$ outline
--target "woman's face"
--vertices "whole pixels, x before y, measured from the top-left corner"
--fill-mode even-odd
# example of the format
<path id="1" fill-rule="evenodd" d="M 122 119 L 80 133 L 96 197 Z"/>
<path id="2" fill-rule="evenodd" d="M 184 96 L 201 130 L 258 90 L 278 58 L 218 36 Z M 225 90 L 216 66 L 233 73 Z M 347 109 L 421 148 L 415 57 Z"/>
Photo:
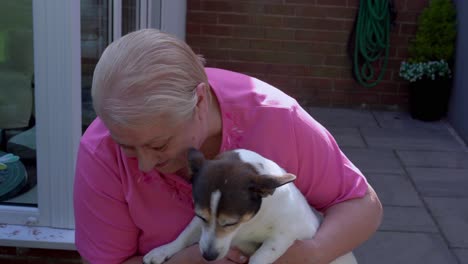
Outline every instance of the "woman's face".
<path id="1" fill-rule="evenodd" d="M 195 118 L 193 118 L 188 121 L 177 124 L 179 125 L 168 126 L 169 122 L 163 119 L 156 119 L 148 122 L 148 124 L 131 127 L 119 125 L 107 125 L 113 139 L 119 145 L 126 156 L 137 158 L 140 170 L 144 172 L 148 172 L 155 169 L 163 173 L 174 173 L 186 167 L 187 167 L 187 151 L 189 147 L 200 148 L 206 137 L 202 124 Z"/>

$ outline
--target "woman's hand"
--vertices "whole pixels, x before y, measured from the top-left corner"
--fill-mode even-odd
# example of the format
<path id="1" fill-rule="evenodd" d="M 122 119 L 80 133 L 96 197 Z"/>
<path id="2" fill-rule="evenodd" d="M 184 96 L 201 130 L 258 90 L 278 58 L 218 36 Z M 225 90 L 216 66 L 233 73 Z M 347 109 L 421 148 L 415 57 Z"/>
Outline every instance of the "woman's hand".
<path id="1" fill-rule="evenodd" d="M 208 263 L 202 256 L 200 252 L 199 244 L 196 244 L 182 250 L 169 259 L 164 263 L 171 264 L 183 264 L 187 263 L 198 264 L 204 264 Z M 235 249 L 230 249 L 226 257 L 220 260 L 212 262 L 208 262 L 211 264 L 240 264 L 247 263 L 248 258 L 243 255 L 239 250 Z"/>

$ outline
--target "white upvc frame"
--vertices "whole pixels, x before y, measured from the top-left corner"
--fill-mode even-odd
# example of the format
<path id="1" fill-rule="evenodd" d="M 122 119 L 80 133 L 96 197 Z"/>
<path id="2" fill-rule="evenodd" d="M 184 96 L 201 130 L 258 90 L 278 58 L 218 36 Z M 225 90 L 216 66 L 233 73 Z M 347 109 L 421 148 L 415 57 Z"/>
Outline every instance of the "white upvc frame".
<path id="1" fill-rule="evenodd" d="M 81 131 L 81 71 L 80 56 L 81 52 L 80 43 L 80 1 L 44 0 L 33 0 L 33 9 L 34 58 L 36 134 L 38 189 L 38 208 L 32 208 L 17 206 L 0 206 L 0 223 L 33 226 L 73 229 L 74 225 L 72 198 L 76 155 Z"/>
<path id="2" fill-rule="evenodd" d="M 10 246 L 63 249 L 74 249 L 73 185 L 76 157 L 81 134 L 81 63 L 80 22 L 80 1 L 46 0 L 32 0 L 33 6 L 35 97 L 37 166 L 38 184 L 38 208 L 15 206 L 0 206 L 0 246 Z M 150 27 L 159 28 L 163 31 L 176 35 L 181 39 L 185 39 L 185 22 L 186 0 L 141 0 L 139 28 Z M 121 0 L 109 0 L 114 2 L 112 13 L 113 22 L 111 39 L 115 40 L 121 35 L 122 17 Z"/>

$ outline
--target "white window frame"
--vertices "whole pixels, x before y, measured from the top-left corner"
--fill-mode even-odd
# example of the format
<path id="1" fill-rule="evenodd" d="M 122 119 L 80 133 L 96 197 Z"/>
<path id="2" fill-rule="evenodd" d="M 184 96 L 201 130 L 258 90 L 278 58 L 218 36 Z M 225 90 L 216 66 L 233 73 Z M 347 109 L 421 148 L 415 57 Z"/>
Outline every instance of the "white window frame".
<path id="1" fill-rule="evenodd" d="M 0 246 L 12 246 L 38 248 L 74 249 L 73 185 L 77 152 L 81 135 L 81 47 L 80 24 L 80 1 L 46 0 L 33 0 L 33 19 L 34 59 L 36 132 L 38 208 L 0 205 Z M 139 8 L 140 20 L 138 24 L 140 28 L 153 27 L 185 39 L 185 22 L 186 0 L 140 0 Z M 112 40 L 121 36 L 121 0 L 113 0 L 112 17 Z M 160 20 L 154 17 L 160 16 Z"/>
<path id="2" fill-rule="evenodd" d="M 4 224 L 0 236 L 0 245 L 19 246 L 65 248 L 73 248 L 74 232 L 68 231 L 74 229 L 74 221 L 72 200 L 75 163 L 79 140 L 81 135 L 81 78 L 80 13 L 80 1 L 44 0 L 32 0 L 33 18 L 35 97 L 37 168 L 38 182 L 38 208 L 32 208 L 17 206 L 0 206 L 0 223 Z"/>

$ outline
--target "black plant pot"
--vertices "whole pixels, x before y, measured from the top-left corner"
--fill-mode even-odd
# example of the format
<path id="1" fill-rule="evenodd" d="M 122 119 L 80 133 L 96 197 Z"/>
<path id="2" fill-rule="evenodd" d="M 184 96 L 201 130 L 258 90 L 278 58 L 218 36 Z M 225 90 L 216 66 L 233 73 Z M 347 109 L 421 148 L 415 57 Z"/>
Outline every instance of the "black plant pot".
<path id="1" fill-rule="evenodd" d="M 447 112 L 452 83 L 452 79 L 443 79 L 437 80 L 423 79 L 410 83 L 409 104 L 410 102 L 410 113 L 413 118 L 424 121 L 435 121 L 439 120 L 445 116 Z"/>

